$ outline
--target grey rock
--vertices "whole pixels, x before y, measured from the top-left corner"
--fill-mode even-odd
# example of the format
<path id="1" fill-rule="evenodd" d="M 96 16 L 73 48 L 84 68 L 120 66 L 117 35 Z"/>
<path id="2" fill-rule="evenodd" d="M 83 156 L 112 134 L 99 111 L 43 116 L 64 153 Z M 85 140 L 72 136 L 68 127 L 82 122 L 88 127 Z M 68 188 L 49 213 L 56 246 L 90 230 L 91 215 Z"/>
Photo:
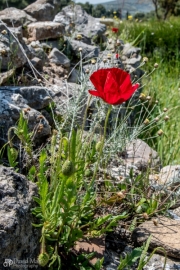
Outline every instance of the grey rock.
<path id="1" fill-rule="evenodd" d="M 0 12 L 0 19 L 10 27 L 18 27 L 24 25 L 26 25 L 32 22 L 35 22 L 36 20 L 25 12 L 25 11 L 18 9 L 14 7 L 9 7 L 11 8 L 7 8 L 1 11 Z"/>
<path id="2" fill-rule="evenodd" d="M 165 266 L 164 270 L 176 270 L 180 269 L 180 260 L 179 260 L 172 258 L 167 257 L 166 264 L 165 262 L 165 256 L 158 254 L 153 254 L 153 255 L 146 265 L 142 268 L 145 270 L 158 270 L 163 269 L 164 265 L 166 265 Z"/>
<path id="3" fill-rule="evenodd" d="M 137 47 L 132 46 L 130 43 L 126 43 L 125 45 L 124 43 L 122 54 L 123 55 L 129 58 L 130 58 L 134 55 L 136 55 L 136 58 L 139 53 L 140 53 L 141 49 Z"/>
<path id="4" fill-rule="evenodd" d="M 53 1 L 46 1 L 38 0 L 33 3 L 27 6 L 24 10 L 26 13 L 30 15 L 38 21 L 51 21 L 53 20 L 56 13 L 56 9 L 54 4 Z"/>
<path id="5" fill-rule="evenodd" d="M 67 68 L 71 67 L 70 66 L 70 61 L 66 55 L 65 55 L 56 48 L 53 48 L 53 49 L 50 53 L 48 57 L 50 61 L 51 62 L 56 64 L 57 65 L 61 65 Z"/>
<path id="6" fill-rule="evenodd" d="M 38 22 L 29 24 L 27 27 L 28 37 L 29 41 L 42 40 L 57 38 L 61 37 L 64 33 L 64 27 L 62 24 L 53 22 L 45 21 L 41 22 Z"/>
<path id="7" fill-rule="evenodd" d="M 159 177 L 159 183 L 165 185 L 163 184 L 170 185 L 173 187 L 180 184 L 180 165 L 170 165 L 163 167 L 160 172 Z"/>
<path id="8" fill-rule="evenodd" d="M 37 187 L 35 183 L 30 182 L 22 175 L 17 173 L 11 168 L 7 168 L 0 165 L 0 218 L 0 261 L 1 269 L 9 269 L 6 267 L 3 268 L 3 263 L 9 259 L 13 260 L 13 264 L 10 269 L 28 269 L 28 265 L 30 268 L 30 259 L 34 259 L 36 261 L 40 250 L 39 243 L 40 236 L 41 234 L 41 230 L 36 228 L 31 225 L 36 222 L 35 218 L 31 215 L 31 210 L 35 205 L 33 200 L 33 196 L 37 196 Z M 26 260 L 26 262 L 29 260 L 29 263 L 24 263 L 22 268 L 22 264 L 18 266 L 18 260 Z M 39 267 L 37 261 L 35 266 Z"/>
<path id="9" fill-rule="evenodd" d="M 43 62 L 40 58 L 36 57 L 35 57 L 31 59 L 31 62 L 36 69 L 40 71 L 42 71 L 43 67 Z"/>
<path id="10" fill-rule="evenodd" d="M 79 48 L 81 48 L 82 56 L 84 58 L 89 59 L 98 57 L 99 53 L 99 48 L 96 46 L 89 45 L 84 43 L 80 41 L 73 40 L 69 40 L 70 46 L 71 44 L 72 49 L 77 56 L 80 52 L 79 53 Z"/>
<path id="11" fill-rule="evenodd" d="M 25 56 L 23 52 L 22 53 L 23 47 L 22 49 L 16 40 L 11 34 L 8 30 L 7 33 L 8 34 L 3 35 L 0 31 L 0 57 L 1 69 L 4 70 L 8 70 L 11 66 L 11 68 L 15 68 L 23 66 L 26 62 L 27 61 Z M 6 30 L 6 29 L 2 23 L 0 23 L 0 30 Z"/>
<path id="12" fill-rule="evenodd" d="M 1 134 L 0 141 L 7 141 L 7 133 L 9 128 L 16 125 L 20 115 L 20 112 L 23 111 L 24 116 L 28 121 L 29 131 L 34 131 L 34 140 L 38 140 L 43 137 L 51 134 L 51 128 L 48 122 L 37 109 L 41 109 L 47 106 L 51 101 L 50 92 L 47 92 L 47 89 L 42 87 L 0 87 L 0 120 Z"/>
<path id="13" fill-rule="evenodd" d="M 159 169 L 160 165 L 160 160 L 157 152 L 150 147 L 149 148 L 148 144 L 143 141 L 139 139 L 135 140 L 130 143 L 127 146 L 125 150 L 125 155 L 123 158 L 126 164 L 132 164 L 136 166 L 139 170 L 144 171 L 149 167 Z"/>
<path id="14" fill-rule="evenodd" d="M 88 38 L 93 38 L 102 36 L 106 30 L 106 26 L 104 24 L 100 23 L 99 19 L 93 17 L 87 14 L 85 10 L 79 5 L 74 5 L 76 6 L 69 5 L 62 9 L 62 11 L 55 16 L 54 21 L 62 23 L 66 28 L 69 31 L 73 30 L 73 27 L 71 30 L 71 25 L 73 24 L 74 26 L 74 30 L 76 30 Z"/>

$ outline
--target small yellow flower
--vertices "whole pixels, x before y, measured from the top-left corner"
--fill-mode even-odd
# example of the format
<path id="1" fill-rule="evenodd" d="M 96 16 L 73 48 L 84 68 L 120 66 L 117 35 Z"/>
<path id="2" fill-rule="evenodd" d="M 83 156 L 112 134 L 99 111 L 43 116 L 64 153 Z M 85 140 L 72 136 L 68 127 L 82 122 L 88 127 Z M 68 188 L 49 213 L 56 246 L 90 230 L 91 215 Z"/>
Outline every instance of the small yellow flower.
<path id="1" fill-rule="evenodd" d="M 128 20 L 132 20 L 133 18 L 132 14 L 131 16 L 130 14 L 128 17 Z"/>
<path id="2" fill-rule="evenodd" d="M 150 120 L 146 118 L 144 122 L 145 125 L 148 125 L 150 121 L 148 121 Z"/>
<path id="3" fill-rule="evenodd" d="M 141 93 L 139 97 L 140 100 L 146 100 L 146 95 L 143 93 Z"/>

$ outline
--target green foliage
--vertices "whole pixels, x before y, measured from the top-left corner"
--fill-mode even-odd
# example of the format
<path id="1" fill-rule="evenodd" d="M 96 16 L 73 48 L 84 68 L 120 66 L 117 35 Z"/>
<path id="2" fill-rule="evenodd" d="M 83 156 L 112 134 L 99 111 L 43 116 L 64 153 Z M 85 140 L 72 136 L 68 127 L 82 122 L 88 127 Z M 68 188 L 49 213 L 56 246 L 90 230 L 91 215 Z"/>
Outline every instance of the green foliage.
<path id="1" fill-rule="evenodd" d="M 21 0 L 23 1 L 15 0 L 11 0 L 5 1 L 7 0 L 1 0 L 0 5 L 0 10 L 2 10 L 8 7 L 13 7 L 20 9 L 22 9 L 34 2 L 34 0 Z M 8 2 L 8 6 L 7 5 Z"/>

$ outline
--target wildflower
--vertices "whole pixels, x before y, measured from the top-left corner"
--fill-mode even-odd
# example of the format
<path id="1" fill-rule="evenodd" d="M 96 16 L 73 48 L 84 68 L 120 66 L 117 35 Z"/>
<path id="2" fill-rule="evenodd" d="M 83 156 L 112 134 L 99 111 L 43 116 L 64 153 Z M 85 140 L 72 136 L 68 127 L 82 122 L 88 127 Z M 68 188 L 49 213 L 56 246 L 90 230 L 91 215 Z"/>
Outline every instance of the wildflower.
<path id="1" fill-rule="evenodd" d="M 91 59 L 91 63 L 94 64 L 96 63 L 96 60 L 95 59 Z"/>
<path id="2" fill-rule="evenodd" d="M 109 104 L 116 105 L 121 104 L 130 98 L 140 85 L 138 83 L 133 85 L 132 86 L 130 75 L 126 72 L 125 71 L 118 68 L 109 68 L 105 69 L 100 69 L 94 72 L 90 77 L 91 82 L 93 83 L 96 89 L 97 90 L 89 90 L 89 94 L 102 98 L 105 102 Z"/>
<path id="3" fill-rule="evenodd" d="M 76 38 L 79 40 L 83 39 L 82 38 L 82 35 L 81 34 L 77 34 Z"/>
<path id="4" fill-rule="evenodd" d="M 160 136 L 164 133 L 162 129 L 161 129 L 156 133 Z"/>
<path id="5" fill-rule="evenodd" d="M 82 51 L 82 47 L 79 47 L 78 51 L 79 50 L 80 53 Z"/>
<path id="6" fill-rule="evenodd" d="M 167 114 L 164 118 L 165 121 L 168 121 L 169 120 L 169 116 Z"/>
<path id="7" fill-rule="evenodd" d="M 169 109 L 165 108 L 163 110 L 164 112 L 168 112 L 166 111 Z"/>
<path id="8" fill-rule="evenodd" d="M 147 96 L 146 99 L 147 100 L 151 100 L 151 96 Z"/>
<path id="9" fill-rule="evenodd" d="M 128 20 L 132 20 L 133 18 L 132 14 L 131 16 L 130 14 L 128 17 Z"/>
<path id="10" fill-rule="evenodd" d="M 154 119 L 156 123 L 157 122 L 159 121 L 159 117 L 157 117 Z"/>
<path id="11" fill-rule="evenodd" d="M 112 27 L 112 32 L 117 33 L 118 33 L 118 31 L 119 29 L 114 27 L 113 29 Z"/>
<path id="12" fill-rule="evenodd" d="M 150 121 L 148 121 L 150 120 L 146 118 L 144 122 L 145 125 L 148 125 Z"/>
<path id="13" fill-rule="evenodd" d="M 147 57 L 143 57 L 143 61 L 144 63 L 148 62 L 148 58 Z"/>
<path id="14" fill-rule="evenodd" d="M 1 34 L 6 35 L 7 33 L 7 31 L 5 29 L 1 31 Z"/>
<path id="15" fill-rule="evenodd" d="M 140 100 L 146 100 L 146 95 L 143 93 L 141 93 L 139 97 Z"/>
<path id="16" fill-rule="evenodd" d="M 154 66 L 154 68 L 158 68 L 159 64 L 158 66 L 158 63 L 155 63 Z"/>

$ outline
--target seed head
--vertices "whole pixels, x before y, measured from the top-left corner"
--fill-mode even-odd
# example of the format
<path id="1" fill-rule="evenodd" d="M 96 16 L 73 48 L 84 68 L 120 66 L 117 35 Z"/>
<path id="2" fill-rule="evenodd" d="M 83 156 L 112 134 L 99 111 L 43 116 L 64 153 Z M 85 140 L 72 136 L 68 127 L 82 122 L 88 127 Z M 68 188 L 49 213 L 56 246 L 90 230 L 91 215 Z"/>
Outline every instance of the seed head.
<path id="1" fill-rule="evenodd" d="M 81 34 L 77 34 L 76 38 L 79 40 L 83 39 L 82 38 L 82 35 Z"/>
<path id="2" fill-rule="evenodd" d="M 164 118 L 165 121 L 168 121 L 169 120 L 169 116 L 167 114 Z"/>
<path id="3" fill-rule="evenodd" d="M 86 69 L 85 72 L 87 74 L 89 74 L 90 70 L 88 69 Z"/>
<path id="4" fill-rule="evenodd" d="M 107 54 L 107 58 L 110 59 L 111 59 L 112 54 L 111 56 L 111 54 Z"/>
<path id="5" fill-rule="evenodd" d="M 1 31 L 1 34 L 6 35 L 7 33 L 7 31 L 5 29 Z"/>
<path id="6" fill-rule="evenodd" d="M 145 125 L 148 125 L 150 121 L 148 121 L 150 120 L 146 118 L 144 122 Z"/>
<path id="7" fill-rule="evenodd" d="M 147 100 L 151 100 L 151 96 L 147 96 L 146 99 Z"/>
<path id="8" fill-rule="evenodd" d="M 155 104 L 158 104 L 160 102 L 157 100 L 156 99 Z"/>
<path id="9" fill-rule="evenodd" d="M 78 51 L 79 50 L 80 53 L 82 51 L 82 47 L 79 47 Z"/>
<path id="10" fill-rule="evenodd" d="M 154 66 L 154 68 L 158 68 L 159 64 L 158 66 L 158 63 L 155 63 Z"/>
<path id="11" fill-rule="evenodd" d="M 157 133 L 159 136 L 162 136 L 164 132 L 163 131 L 161 128 Z"/>
<path id="12" fill-rule="evenodd" d="M 106 63 L 107 61 L 106 57 L 105 59 L 104 57 L 103 62 Z"/>
<path id="13" fill-rule="evenodd" d="M 144 63 L 148 62 L 148 58 L 147 57 L 143 57 L 143 61 Z"/>
<path id="14" fill-rule="evenodd" d="M 91 63 L 94 64 L 96 63 L 96 60 L 95 59 L 91 59 Z"/>
<path id="15" fill-rule="evenodd" d="M 144 219 L 148 219 L 149 217 L 147 213 L 145 213 L 147 212 L 143 213 L 143 217 Z"/>
<path id="16" fill-rule="evenodd" d="M 157 117 L 154 119 L 156 123 L 157 122 L 159 121 L 159 117 Z"/>
<path id="17" fill-rule="evenodd" d="M 164 112 L 168 112 L 166 111 L 169 109 L 165 108 L 163 110 Z"/>
<path id="18" fill-rule="evenodd" d="M 146 95 L 143 93 L 141 93 L 139 97 L 140 100 L 146 100 Z"/>
<path id="19" fill-rule="evenodd" d="M 5 49 L 1 49 L 3 50 L 0 50 L 0 55 L 5 56 L 7 55 L 7 51 Z"/>

